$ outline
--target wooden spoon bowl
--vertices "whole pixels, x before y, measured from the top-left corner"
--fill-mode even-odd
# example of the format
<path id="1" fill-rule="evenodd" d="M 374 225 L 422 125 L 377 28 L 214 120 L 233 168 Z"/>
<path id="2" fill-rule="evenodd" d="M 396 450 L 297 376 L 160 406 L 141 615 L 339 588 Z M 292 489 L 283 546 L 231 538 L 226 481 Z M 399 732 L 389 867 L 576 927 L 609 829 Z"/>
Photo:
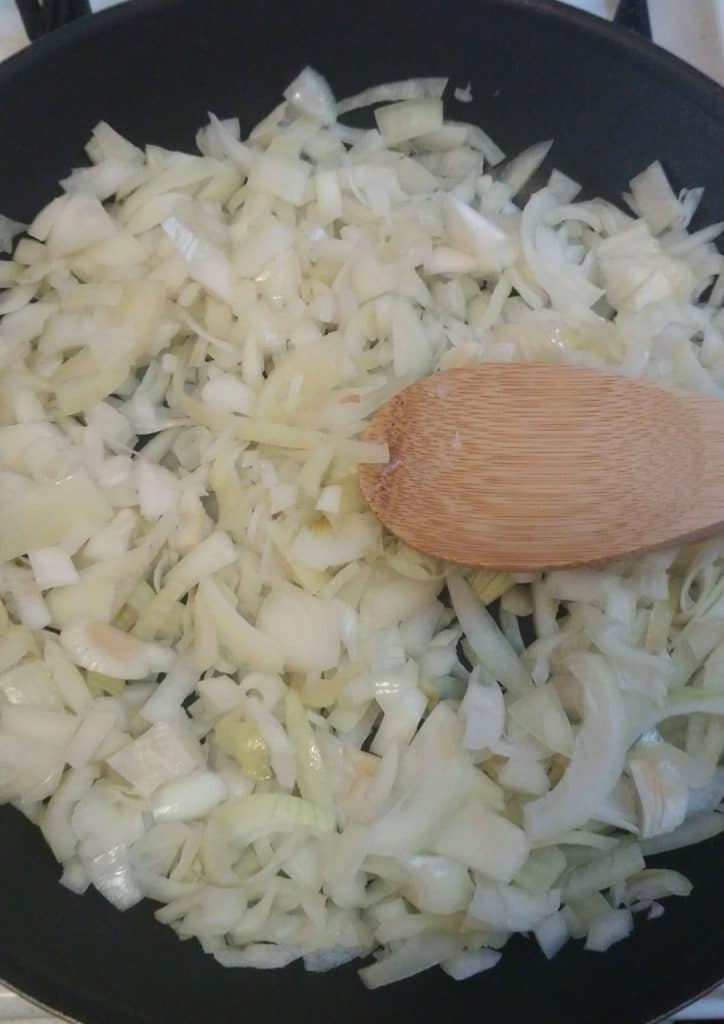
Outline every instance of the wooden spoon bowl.
<path id="1" fill-rule="evenodd" d="M 372 510 L 391 531 L 416 550 L 453 562 L 512 571 L 530 571 L 593 564 L 632 556 L 654 548 L 682 544 L 716 532 L 724 527 L 724 401 L 583 368 L 535 364 L 483 364 L 436 374 L 405 388 L 376 414 L 365 437 L 389 444 L 390 460 L 386 465 L 362 465 L 358 473 L 362 490 Z"/>

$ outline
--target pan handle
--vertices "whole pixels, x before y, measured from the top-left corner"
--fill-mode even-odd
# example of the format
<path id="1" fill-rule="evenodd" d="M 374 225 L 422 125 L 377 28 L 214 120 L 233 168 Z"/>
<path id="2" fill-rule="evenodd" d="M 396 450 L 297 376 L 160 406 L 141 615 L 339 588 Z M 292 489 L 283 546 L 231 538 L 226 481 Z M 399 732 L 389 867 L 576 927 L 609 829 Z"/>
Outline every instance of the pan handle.
<path id="1" fill-rule="evenodd" d="M 16 0 L 17 7 L 26 30 L 30 39 L 34 40 L 59 27 L 78 18 L 91 13 L 89 0 L 31 0 Z"/>
<path id="2" fill-rule="evenodd" d="M 636 31 L 651 40 L 652 36 L 647 0 L 620 0 L 613 20 L 617 24 Z"/>

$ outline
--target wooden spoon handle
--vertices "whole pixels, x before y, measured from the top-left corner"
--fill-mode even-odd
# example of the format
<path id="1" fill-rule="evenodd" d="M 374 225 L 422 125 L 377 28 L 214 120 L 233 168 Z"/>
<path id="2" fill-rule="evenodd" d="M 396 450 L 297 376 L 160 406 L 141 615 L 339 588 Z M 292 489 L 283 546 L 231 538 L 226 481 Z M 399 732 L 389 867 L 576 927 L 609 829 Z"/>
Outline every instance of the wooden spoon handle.
<path id="1" fill-rule="evenodd" d="M 387 442 L 391 455 L 388 466 L 360 466 L 360 484 L 368 503 L 384 524 L 413 548 L 455 563 L 521 571 L 590 564 L 629 556 L 653 548 L 688 542 L 721 529 L 724 524 L 724 402 L 622 377 L 579 368 L 521 364 L 486 364 L 437 374 L 406 388 L 378 412 L 366 437 Z"/>

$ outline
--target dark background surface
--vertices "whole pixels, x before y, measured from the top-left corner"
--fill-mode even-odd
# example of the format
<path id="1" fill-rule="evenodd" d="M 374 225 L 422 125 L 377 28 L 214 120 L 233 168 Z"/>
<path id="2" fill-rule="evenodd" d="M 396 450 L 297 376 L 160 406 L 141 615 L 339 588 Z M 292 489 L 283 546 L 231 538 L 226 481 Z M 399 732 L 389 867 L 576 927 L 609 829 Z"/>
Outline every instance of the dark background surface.
<path id="1" fill-rule="evenodd" d="M 553 165 L 585 183 L 586 192 L 616 199 L 631 176 L 660 157 L 676 185 L 707 186 L 700 221 L 724 219 L 724 92 L 674 59 L 585 15 L 530 0 L 406 0 L 339 6 L 324 2 L 250 4 L 225 0 L 139 0 L 45 39 L 0 67 L 0 140 L 0 210 L 25 221 L 56 192 L 56 181 L 78 163 L 91 127 L 102 118 L 137 142 L 189 147 L 209 108 L 221 117 L 239 115 L 246 130 L 273 107 L 286 83 L 307 62 L 324 72 L 340 97 L 372 83 L 414 75 L 451 74 L 454 86 L 473 82 L 474 103 L 449 105 L 449 115 L 478 122 L 510 153 L 546 137 L 558 140 L 543 173 Z M 0 976 L 24 992 L 91 1024 L 216 1024 L 229 1020 L 316 1022 L 328 1020 L 393 1022 L 401 1017 L 448 1021 L 458 1017 L 543 1024 L 635 1024 L 658 1017 L 716 983 L 724 974 L 722 838 L 660 860 L 692 877 L 695 892 L 686 900 L 669 900 L 662 920 L 638 923 L 635 935 L 603 955 L 587 953 L 573 943 L 549 964 L 530 940 L 514 940 L 496 970 L 458 985 L 436 970 L 385 990 L 367 993 L 351 967 L 325 975 L 307 975 L 297 966 L 278 972 L 227 971 L 154 921 L 147 903 L 121 916 L 97 895 L 74 896 L 56 885 L 58 871 L 38 832 L 10 808 L 0 809 Z"/>

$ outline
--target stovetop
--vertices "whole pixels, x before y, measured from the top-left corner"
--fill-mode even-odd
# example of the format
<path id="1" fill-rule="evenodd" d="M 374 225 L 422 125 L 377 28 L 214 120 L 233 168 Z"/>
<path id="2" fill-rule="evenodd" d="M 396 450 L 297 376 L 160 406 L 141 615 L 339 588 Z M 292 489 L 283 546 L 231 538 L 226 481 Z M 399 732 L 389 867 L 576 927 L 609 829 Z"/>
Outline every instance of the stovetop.
<path id="1" fill-rule="evenodd" d="M 675 53 L 724 85 L 724 0 L 647 0 L 651 31 L 655 42 Z M 61 1024 L 59 1019 L 30 1004 L 0 983 L 0 1024 Z M 0 61 L 28 44 L 28 38 L 13 0 L 0 0 Z M 724 985 L 716 991 L 678 1014 L 675 1021 L 724 1021 Z M 612 18 L 620 0 L 564 0 L 572 5 L 602 17 Z M 92 10 L 97 11 L 124 0 L 89 0 Z M 697 16 L 691 17 L 694 8 Z"/>

